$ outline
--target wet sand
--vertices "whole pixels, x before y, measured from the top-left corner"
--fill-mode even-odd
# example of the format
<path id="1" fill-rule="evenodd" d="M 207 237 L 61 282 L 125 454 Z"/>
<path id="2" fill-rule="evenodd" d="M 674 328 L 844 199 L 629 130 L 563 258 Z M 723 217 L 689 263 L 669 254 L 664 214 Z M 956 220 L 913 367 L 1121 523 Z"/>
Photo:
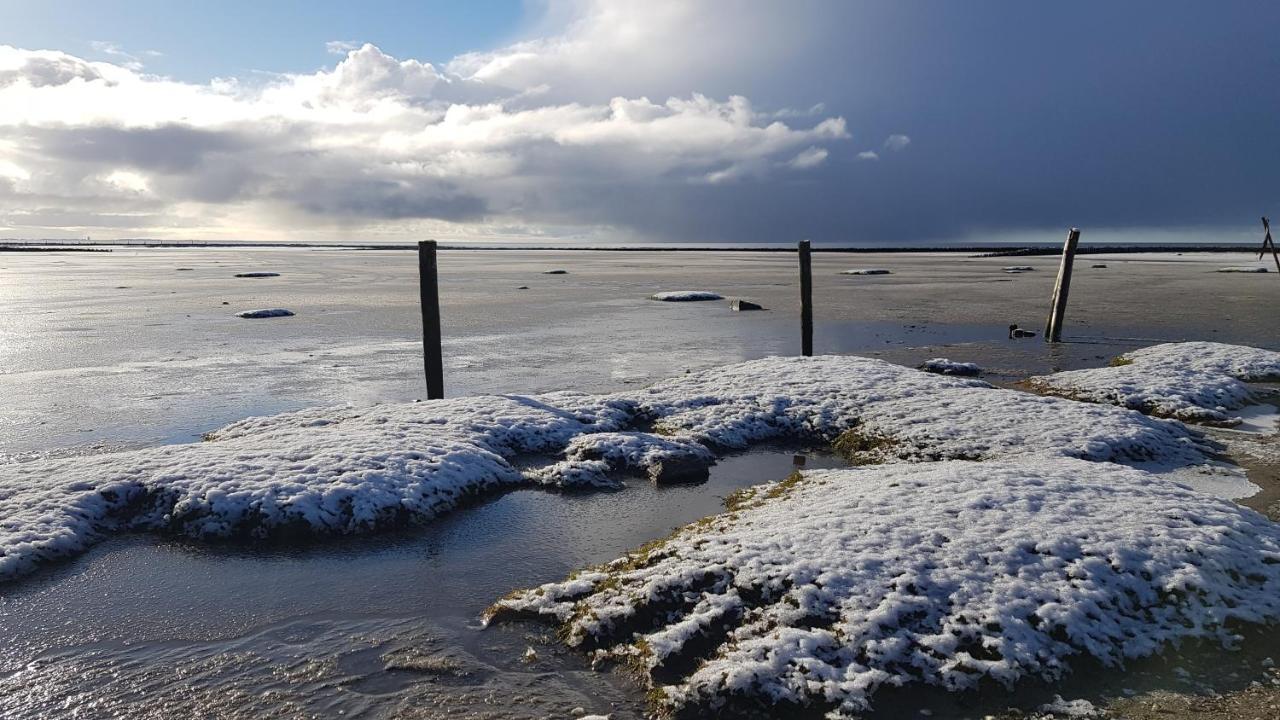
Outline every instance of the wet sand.
<path id="1" fill-rule="evenodd" d="M 69 449 L 101 449 L 186 441 L 239 418 L 322 404 L 408 401 L 423 395 L 416 259 L 412 252 L 303 249 L 125 249 L 99 254 L 13 254 L 0 258 L 0 394 L 8 403 L 0 423 L 0 457 Z M 556 390 L 608 391 L 701 367 L 799 350 L 796 258 L 784 253 L 732 253 L 444 251 L 439 258 L 447 395 Z M 1280 341 L 1269 306 L 1280 284 L 1276 274 L 1216 274 L 1215 268 L 1252 262 L 1250 255 L 1112 255 L 1105 269 L 1091 269 L 1087 256 L 1078 261 L 1067 318 L 1066 343 L 1050 346 L 1038 339 L 1008 340 L 1008 324 L 1041 330 L 1056 270 L 1056 258 L 973 258 L 958 254 L 819 254 L 814 257 L 816 352 L 855 352 L 913 365 L 938 353 L 979 362 L 996 381 L 1014 381 L 1035 373 L 1100 364 L 1121 351 L 1163 340 L 1204 339 L 1275 347 Z M 735 313 L 724 303 L 658 303 L 648 299 L 655 291 L 705 289 L 762 303 L 768 311 Z M 239 310 L 279 307 L 294 311 L 296 317 L 249 320 L 234 317 Z M 839 271 L 859 267 L 887 267 L 891 275 L 847 276 Z M 278 271 L 274 278 L 234 278 L 234 273 Z M 1001 270 L 1012 263 L 1038 269 L 1012 276 Z"/>

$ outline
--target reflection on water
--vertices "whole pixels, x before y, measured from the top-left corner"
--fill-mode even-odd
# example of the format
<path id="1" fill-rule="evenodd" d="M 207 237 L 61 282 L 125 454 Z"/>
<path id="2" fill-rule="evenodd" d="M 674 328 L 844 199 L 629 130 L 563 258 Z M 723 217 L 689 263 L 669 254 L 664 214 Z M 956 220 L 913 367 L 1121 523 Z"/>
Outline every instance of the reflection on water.
<path id="1" fill-rule="evenodd" d="M 634 479 L 624 491 L 571 494 L 521 489 L 452 514 L 419 531 L 395 536 L 337 540 L 304 547 L 203 546 L 137 537 L 108 542 L 79 559 L 0 590 L 0 636 L 10 640 L 0 653 L 0 716 L 29 717 L 76 712 L 89 716 L 307 717 L 311 716 L 531 718 L 568 716 L 575 707 L 621 719 L 640 716 L 639 692 L 622 678 L 586 670 L 582 659 L 552 644 L 544 626 L 510 626 L 479 631 L 475 620 L 486 605 L 509 590 L 559 579 L 582 565 L 606 561 L 675 527 L 721 510 L 721 498 L 739 487 L 784 477 L 792 468 L 792 451 L 775 449 L 724 458 L 699 485 L 659 487 Z M 808 467 L 840 466 L 830 455 L 810 453 Z M 521 659 L 529 645 L 535 647 L 536 661 Z"/>

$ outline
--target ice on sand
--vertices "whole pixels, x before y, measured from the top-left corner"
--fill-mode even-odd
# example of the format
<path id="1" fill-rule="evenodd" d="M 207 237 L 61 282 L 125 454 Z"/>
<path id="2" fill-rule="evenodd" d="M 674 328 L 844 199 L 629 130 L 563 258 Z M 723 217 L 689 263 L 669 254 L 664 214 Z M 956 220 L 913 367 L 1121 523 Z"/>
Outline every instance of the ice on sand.
<path id="1" fill-rule="evenodd" d="M 1108 403 L 1156 415 L 1188 421 L 1230 426 L 1240 424 L 1240 418 L 1231 412 L 1254 403 L 1256 394 L 1245 382 L 1280 379 L 1280 352 L 1244 346 L 1207 342 L 1187 342 L 1156 345 L 1125 354 L 1111 367 L 1067 371 L 1031 378 L 1028 383 L 1037 390 L 1091 402 Z"/>

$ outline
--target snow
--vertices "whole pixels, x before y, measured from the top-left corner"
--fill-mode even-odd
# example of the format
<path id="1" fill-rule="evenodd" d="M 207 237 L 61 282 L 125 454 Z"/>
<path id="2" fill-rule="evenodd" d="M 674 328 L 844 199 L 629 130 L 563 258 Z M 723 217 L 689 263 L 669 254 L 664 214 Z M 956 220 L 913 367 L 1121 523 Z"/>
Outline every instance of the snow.
<path id="1" fill-rule="evenodd" d="M 278 277 L 280 274 L 276 272 L 258 271 L 252 272 L 235 273 L 235 278 L 257 278 Z"/>
<path id="2" fill-rule="evenodd" d="M 976 376 L 981 373 L 981 368 L 974 363 L 954 361 L 946 358 L 932 358 L 921 364 L 920 369 L 931 373 L 947 375 Z"/>
<path id="3" fill-rule="evenodd" d="M 1036 269 L 1032 266 L 1020 265 L 1022 266 L 1009 266 L 1002 268 L 1004 272 L 1011 273 L 1018 273 L 1032 271 Z"/>
<path id="4" fill-rule="evenodd" d="M 672 715 L 709 716 L 736 704 L 791 703 L 848 715 L 866 711 L 879 687 L 921 683 L 953 690 L 974 688 L 987 679 L 1009 685 L 1026 677 L 1053 681 L 1067 673 L 1074 658 L 1087 654 L 1109 665 L 1156 652 L 1166 644 L 1193 637 L 1229 638 L 1228 622 L 1258 622 L 1280 616 L 1280 527 L 1255 512 L 1135 469 L 1062 457 L 979 462 L 954 461 L 815 471 L 746 493 L 724 514 L 683 528 L 668 539 L 563 583 L 546 585 L 499 601 L 492 613 L 543 616 L 560 621 L 566 643 L 596 652 L 596 660 L 621 659 L 651 672 L 645 676 Z"/>
<path id="5" fill-rule="evenodd" d="M 0 464 L 0 580 L 25 574 L 48 560 L 75 555 L 110 533 L 148 531 L 199 538 L 362 533 L 434 519 L 471 497 L 499 488 L 549 483 L 561 486 L 616 484 L 608 475 L 621 471 L 648 472 L 667 461 L 706 461 L 706 451 L 740 448 L 775 438 L 802 437 L 829 441 L 854 428 L 865 437 L 882 439 L 861 456 L 890 462 L 1035 456 L 1144 464 L 1162 470 L 1203 468 L 1214 449 L 1198 431 L 1126 410 L 994 388 L 978 380 L 935 375 L 872 359 L 842 356 L 768 358 L 689 374 L 647 388 L 606 395 L 571 393 L 488 396 L 389 405 L 320 408 L 242 421 L 210 434 L 208 442 L 79 457 Z M 562 455 L 560 469 L 520 471 L 520 458 L 535 455 Z"/>
<path id="6" fill-rule="evenodd" d="M 882 275 L 891 274 L 891 270 L 880 268 L 867 268 L 865 269 L 853 269 L 842 271 L 841 274 L 848 275 Z"/>
<path id="7" fill-rule="evenodd" d="M 1028 383 L 1037 390 L 1091 402 L 1108 403 L 1181 420 L 1229 426 L 1238 425 L 1242 419 L 1231 412 L 1255 403 L 1256 393 L 1245 382 L 1280 378 L 1280 352 L 1244 346 L 1207 342 L 1187 342 L 1156 345 L 1126 354 L 1119 359 L 1120 364 L 1109 367 L 1069 371 L 1031 378 Z"/>
<path id="8" fill-rule="evenodd" d="M 663 463 L 684 462 L 706 467 L 716 462 L 714 453 L 704 445 L 692 440 L 676 437 L 668 438 L 644 432 L 605 432 L 574 437 L 564 451 L 565 460 L 534 472 L 534 477 L 541 483 L 567 487 L 583 486 L 612 487 L 618 484 L 609 474 L 623 471 L 644 471 L 653 474 Z"/>
<path id="9" fill-rule="evenodd" d="M 681 291 L 670 291 L 658 292 L 651 296 L 651 299 L 656 300 L 670 302 L 703 301 L 722 300 L 723 296 L 714 292 L 698 290 L 683 290 Z"/>
<path id="10" fill-rule="evenodd" d="M 253 319 L 282 317 L 286 317 L 295 315 L 292 311 L 281 308 L 274 308 L 270 309 L 259 309 L 242 311 L 235 314 L 240 318 Z"/>

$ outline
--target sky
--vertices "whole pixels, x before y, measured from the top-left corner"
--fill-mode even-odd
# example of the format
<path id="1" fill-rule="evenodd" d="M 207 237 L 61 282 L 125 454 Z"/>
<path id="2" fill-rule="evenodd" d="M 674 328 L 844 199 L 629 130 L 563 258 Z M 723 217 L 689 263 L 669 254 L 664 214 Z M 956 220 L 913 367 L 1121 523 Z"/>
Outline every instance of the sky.
<path id="1" fill-rule="evenodd" d="M 835 246 L 1061 239 L 1067 226 L 1081 226 L 1084 240 L 1255 241 L 1260 217 L 1280 206 L 1279 157 L 1280 4 L 1264 0 L 1031 3 L 1020 0 L 794 0 L 609 1 L 581 0 L 438 2 L 265 2 L 175 3 L 156 0 L 5 0 L 0 3 L 0 237 L 396 241 L 427 238 L 505 242 L 793 242 L 800 237 Z"/>

